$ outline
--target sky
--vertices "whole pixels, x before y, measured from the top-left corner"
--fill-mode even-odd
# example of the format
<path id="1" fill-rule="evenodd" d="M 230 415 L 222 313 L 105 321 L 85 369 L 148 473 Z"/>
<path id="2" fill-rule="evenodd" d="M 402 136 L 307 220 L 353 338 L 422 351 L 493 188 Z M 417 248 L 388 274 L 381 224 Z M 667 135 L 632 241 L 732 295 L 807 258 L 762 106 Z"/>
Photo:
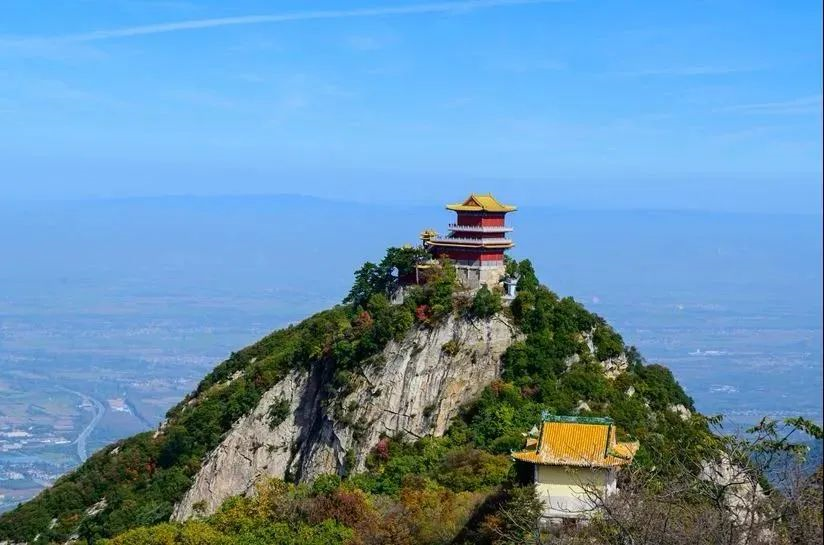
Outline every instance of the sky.
<path id="1" fill-rule="evenodd" d="M 719 1 L 339 0 L 335 1 L 3 0 L 0 11 L 0 200 L 138 196 L 294 193 L 364 201 L 423 203 L 447 195 L 456 200 L 469 190 L 496 192 L 520 203 L 595 208 L 669 208 L 759 212 L 820 213 L 822 158 L 822 10 L 820 1 Z"/>

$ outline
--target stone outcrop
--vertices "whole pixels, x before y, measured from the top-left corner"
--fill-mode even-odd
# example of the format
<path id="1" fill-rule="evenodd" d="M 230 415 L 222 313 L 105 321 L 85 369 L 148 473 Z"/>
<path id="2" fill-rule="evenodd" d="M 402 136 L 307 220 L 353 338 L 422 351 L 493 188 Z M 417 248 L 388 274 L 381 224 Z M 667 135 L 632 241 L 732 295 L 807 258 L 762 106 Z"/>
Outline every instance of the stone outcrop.
<path id="1" fill-rule="evenodd" d="M 763 523 L 768 515 L 769 507 L 765 502 L 766 496 L 758 480 L 756 472 L 746 466 L 733 462 L 727 454 L 722 454 L 719 459 L 706 461 L 702 466 L 699 477 L 704 480 L 713 483 L 719 490 L 725 509 L 730 520 L 742 533 L 737 543 L 772 543 L 775 536 L 769 528 L 764 527 Z"/>
<path id="2" fill-rule="evenodd" d="M 614 379 L 627 370 L 629 366 L 629 362 L 625 353 L 622 353 L 617 356 L 610 358 L 600 362 L 601 365 L 604 371 L 605 376 L 610 379 Z"/>
<path id="3" fill-rule="evenodd" d="M 678 415 L 682 420 L 687 421 L 691 418 L 692 414 L 688 408 L 682 404 L 677 404 L 673 405 L 668 405 L 668 410 Z"/>
<path id="4" fill-rule="evenodd" d="M 428 435 L 441 436 L 464 403 L 473 400 L 500 372 L 500 356 L 520 335 L 512 324 L 500 315 L 490 319 L 471 321 L 451 317 L 433 329 L 421 327 L 409 332 L 401 342 L 392 341 L 352 382 L 348 392 L 330 393 L 333 369 L 318 364 L 308 371 L 293 371 L 267 392 L 252 413 L 237 421 L 218 447 L 209 455 L 190 489 L 175 509 L 172 519 L 183 520 L 196 515 L 213 513 L 225 499 L 235 495 L 251 493 L 260 477 L 268 476 L 310 481 L 320 474 L 362 470 L 368 455 L 383 435 L 402 435 L 412 439 Z"/>
<path id="5" fill-rule="evenodd" d="M 629 362 L 626 353 L 623 352 L 618 355 L 599 362 L 604 371 L 604 375 L 610 379 L 614 379 L 627 370 L 629 366 Z M 594 342 L 595 327 L 591 331 L 581 333 L 581 339 L 587 348 L 590 354 L 597 359 L 597 351 Z M 577 354 L 564 361 L 568 368 L 579 361 L 580 357 Z"/>

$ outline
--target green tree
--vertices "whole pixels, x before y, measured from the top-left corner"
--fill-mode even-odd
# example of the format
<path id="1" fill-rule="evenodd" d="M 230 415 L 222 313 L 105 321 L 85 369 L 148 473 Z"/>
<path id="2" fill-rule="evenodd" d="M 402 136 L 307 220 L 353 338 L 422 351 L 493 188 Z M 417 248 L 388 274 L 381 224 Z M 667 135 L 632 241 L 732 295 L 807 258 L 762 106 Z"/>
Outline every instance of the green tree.
<path id="1" fill-rule="evenodd" d="M 489 289 L 486 285 L 482 285 L 475 294 L 470 309 L 470 314 L 475 317 L 480 318 L 488 318 L 500 312 L 502 308 L 501 295 Z"/>
<path id="2" fill-rule="evenodd" d="M 534 291 L 539 286 L 539 282 L 533 266 L 530 260 L 524 259 L 519 263 L 517 268 L 520 276 L 516 287 L 518 291 Z"/>
<path id="3" fill-rule="evenodd" d="M 385 277 L 380 267 L 371 262 L 366 262 L 362 267 L 355 272 L 355 281 L 349 293 L 344 300 L 345 303 L 351 303 L 355 306 L 363 306 L 371 295 L 385 288 Z"/>
<path id="4" fill-rule="evenodd" d="M 387 273 L 391 273 L 393 268 L 397 269 L 398 276 L 404 276 L 414 273 L 416 265 L 420 262 L 431 258 L 431 254 L 422 247 L 405 246 L 400 248 L 394 247 L 388 249 L 386 255 L 380 264 L 380 268 Z"/>

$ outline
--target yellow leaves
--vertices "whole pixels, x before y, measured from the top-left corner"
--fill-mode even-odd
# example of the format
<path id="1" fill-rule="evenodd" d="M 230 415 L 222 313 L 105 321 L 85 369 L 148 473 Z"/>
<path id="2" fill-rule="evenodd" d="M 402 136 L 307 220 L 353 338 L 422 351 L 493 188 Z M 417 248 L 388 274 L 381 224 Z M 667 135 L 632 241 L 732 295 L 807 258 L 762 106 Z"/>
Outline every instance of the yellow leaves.
<path id="1" fill-rule="evenodd" d="M 410 527 L 416 543 L 449 543 L 466 524 L 475 509 L 481 502 L 486 495 L 480 493 L 464 492 L 456 493 L 444 488 L 431 486 L 427 487 L 404 487 L 399 497 L 404 510 L 403 518 Z"/>
<path id="2" fill-rule="evenodd" d="M 104 541 L 104 545 L 175 545 L 178 543 L 177 538 L 179 530 L 179 525 L 168 523 L 149 528 L 139 528 L 131 530 L 112 539 Z"/>

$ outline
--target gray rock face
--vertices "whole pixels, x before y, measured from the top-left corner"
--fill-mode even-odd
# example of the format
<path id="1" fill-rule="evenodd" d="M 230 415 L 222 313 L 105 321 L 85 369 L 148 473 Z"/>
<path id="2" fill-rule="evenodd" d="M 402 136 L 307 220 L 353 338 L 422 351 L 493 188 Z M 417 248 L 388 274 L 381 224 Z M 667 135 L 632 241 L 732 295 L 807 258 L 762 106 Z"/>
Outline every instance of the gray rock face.
<path id="1" fill-rule="evenodd" d="M 604 375 L 610 379 L 614 379 L 627 370 L 629 366 L 629 362 L 626 353 L 623 352 L 618 355 L 599 362 L 604 371 Z M 582 339 L 591 355 L 595 358 L 597 351 L 594 342 L 595 327 L 591 331 L 581 333 Z M 577 354 L 575 356 L 568 358 L 565 362 L 568 368 L 572 364 L 577 363 L 580 359 Z"/>
<path id="2" fill-rule="evenodd" d="M 677 404 L 673 405 L 668 405 L 668 410 L 678 415 L 681 419 L 685 421 L 689 420 L 692 415 L 691 411 L 682 404 Z"/>
<path id="3" fill-rule="evenodd" d="M 699 477 L 704 480 L 711 482 L 720 488 L 725 508 L 731 521 L 742 532 L 738 543 L 772 543 L 775 537 L 774 532 L 763 524 L 768 515 L 774 515 L 766 501 L 766 496 L 758 481 L 757 475 L 752 469 L 733 462 L 728 455 L 724 454 L 717 460 L 706 461 L 703 465 Z"/>
<path id="4" fill-rule="evenodd" d="M 213 513 L 224 500 L 232 496 L 252 493 L 256 482 L 263 476 L 286 477 L 302 481 L 311 481 L 320 474 L 362 470 L 368 455 L 383 435 L 393 436 L 399 434 L 412 438 L 442 435 L 463 404 L 472 400 L 499 374 L 501 355 L 520 335 L 512 324 L 499 315 L 488 320 L 472 321 L 450 318 L 434 329 L 419 328 L 412 331 L 400 342 L 390 342 L 378 357 L 353 380 L 353 386 L 343 397 L 330 395 L 326 387 L 332 381 L 332 371 L 319 364 L 309 371 L 293 371 L 265 394 L 253 412 L 238 420 L 219 446 L 209 455 L 190 489 L 175 509 L 172 519 L 184 520 L 196 515 Z M 274 421 L 270 415 L 273 405 L 282 410 L 288 403 L 289 413 L 281 422 Z"/>
<path id="5" fill-rule="evenodd" d="M 618 354 L 619 355 L 600 362 L 601 365 L 604 370 L 605 376 L 610 379 L 614 379 L 627 370 L 629 366 L 629 362 L 625 353 Z"/>

